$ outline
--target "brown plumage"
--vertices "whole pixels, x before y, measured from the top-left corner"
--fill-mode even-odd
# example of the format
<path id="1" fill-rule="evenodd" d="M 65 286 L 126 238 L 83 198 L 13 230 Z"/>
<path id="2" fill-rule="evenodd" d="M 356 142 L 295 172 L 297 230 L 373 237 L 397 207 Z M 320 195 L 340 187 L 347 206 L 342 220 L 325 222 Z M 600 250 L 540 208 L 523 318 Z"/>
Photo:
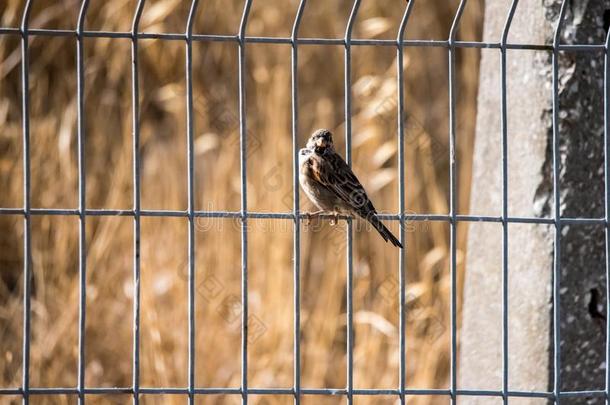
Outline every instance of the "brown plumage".
<path id="1" fill-rule="evenodd" d="M 385 226 L 377 216 L 377 212 L 361 184 L 350 168 L 340 155 L 335 152 L 331 133 L 327 130 L 321 129 L 314 132 L 308 141 L 306 147 L 299 151 L 299 178 L 301 186 L 309 198 L 321 211 L 314 214 L 315 215 L 325 211 L 336 214 L 356 215 L 370 222 L 385 240 L 390 242 L 395 246 L 402 248 L 402 244 Z"/>

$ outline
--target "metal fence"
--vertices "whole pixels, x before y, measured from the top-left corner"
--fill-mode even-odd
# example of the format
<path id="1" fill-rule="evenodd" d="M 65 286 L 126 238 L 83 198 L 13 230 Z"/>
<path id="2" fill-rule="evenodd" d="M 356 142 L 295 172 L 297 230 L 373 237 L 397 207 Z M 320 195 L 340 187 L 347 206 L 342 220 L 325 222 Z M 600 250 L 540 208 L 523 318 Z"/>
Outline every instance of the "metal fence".
<path id="1" fill-rule="evenodd" d="M 201 35 L 193 33 L 193 21 L 200 1 L 192 0 L 185 33 L 145 33 L 138 28 L 146 0 L 138 0 L 130 32 L 91 31 L 84 29 L 89 0 L 82 0 L 76 30 L 30 29 L 29 24 L 33 0 L 27 0 L 19 28 L 0 27 L 0 35 L 21 36 L 22 133 L 23 137 L 23 208 L 0 207 L 0 215 L 22 215 L 24 230 L 24 276 L 22 385 L 14 388 L 0 388 L 0 396 L 17 395 L 27 404 L 33 395 L 77 394 L 79 403 L 85 403 L 87 396 L 103 394 L 131 394 L 134 403 L 140 402 L 140 394 L 187 394 L 189 403 L 194 403 L 195 397 L 208 394 L 229 394 L 240 396 L 245 405 L 250 394 L 291 395 L 298 404 L 304 394 L 344 396 L 352 404 L 356 396 L 393 395 L 403 404 L 408 396 L 429 395 L 447 396 L 454 405 L 460 396 L 480 396 L 500 398 L 507 403 L 511 397 L 543 398 L 558 403 L 564 397 L 600 397 L 610 404 L 610 374 L 607 367 L 605 390 L 561 392 L 560 324 L 561 310 L 559 305 L 561 229 L 563 224 L 597 224 L 605 227 L 606 243 L 606 275 L 610 276 L 610 90 L 609 34 L 604 45 L 560 44 L 563 22 L 568 1 L 563 0 L 552 44 L 508 43 L 508 35 L 519 0 L 512 0 L 499 42 L 457 41 L 456 36 L 467 0 L 460 0 L 447 40 L 405 40 L 404 36 L 415 0 L 407 2 L 395 40 L 352 39 L 352 30 L 362 0 L 354 0 L 343 38 L 299 38 L 299 28 L 307 0 L 300 0 L 290 37 L 250 37 L 245 35 L 252 0 L 245 1 L 237 35 Z M 351 165 L 351 46 L 371 45 L 396 48 L 398 101 L 397 139 L 398 143 L 399 213 L 380 215 L 383 219 L 401 222 L 400 241 L 405 241 L 406 221 L 443 221 L 450 224 L 451 324 L 450 386 L 446 389 L 410 389 L 406 387 L 406 291 L 405 280 L 407 248 L 399 252 L 399 386 L 394 389 L 355 389 L 353 381 L 352 219 L 348 218 L 346 275 L 347 279 L 347 345 L 346 387 L 342 389 L 312 389 L 301 386 L 300 325 L 300 221 L 304 216 L 299 207 L 298 156 L 298 50 L 301 45 L 344 45 L 344 79 L 346 160 Z M 35 388 L 30 386 L 31 298 L 31 218 L 37 215 L 77 216 L 79 220 L 79 287 L 78 379 L 76 388 Z M 39 209 L 31 206 L 29 63 L 28 39 L 34 36 L 75 37 L 77 54 L 78 209 Z M 140 383 L 140 221 L 143 216 L 188 218 L 188 386 L 182 388 L 142 387 Z M 85 203 L 85 85 L 84 74 L 86 63 L 83 53 L 85 38 L 125 38 L 131 40 L 133 133 L 133 210 L 87 209 Z M 133 218 L 133 329 L 132 386 L 101 388 L 85 386 L 86 253 L 85 226 L 88 216 L 127 216 Z M 168 41 L 184 41 L 186 49 L 187 162 L 188 206 L 187 211 L 143 210 L 140 203 L 141 178 L 140 171 L 138 44 L 140 39 L 156 39 Z M 199 211 L 194 208 L 194 172 L 192 51 L 193 41 L 214 42 L 233 42 L 238 44 L 238 60 L 241 203 L 240 211 Z M 236 218 L 241 222 L 241 387 L 200 388 L 195 385 L 195 358 L 197 351 L 195 337 L 195 223 L 197 218 Z M 294 220 L 293 270 L 294 276 L 294 372 L 292 388 L 280 389 L 250 387 L 248 381 L 248 244 L 247 221 L 251 218 Z M 293 202 L 293 212 L 260 213 L 247 211 L 247 135 L 245 78 L 247 45 L 252 43 L 284 44 L 291 47 Z M 458 222 L 501 222 L 503 231 L 502 244 L 502 368 L 503 382 L 500 390 L 464 390 L 457 387 L 457 309 L 456 233 Z M 545 224 L 554 226 L 553 309 L 553 390 L 548 392 L 509 391 L 508 368 L 508 223 Z M 553 194 L 553 218 L 508 217 L 507 118 L 507 69 L 506 58 L 508 50 L 535 50 L 552 52 Z M 502 156 L 502 216 L 458 215 L 456 208 L 456 52 L 458 48 L 497 49 L 501 57 L 501 134 Z M 604 55 L 605 218 L 564 218 L 560 217 L 559 153 L 558 56 L 562 52 L 595 52 Z M 448 51 L 449 105 L 450 209 L 447 215 L 407 214 L 405 208 L 404 142 L 405 136 L 405 105 L 403 61 L 404 47 L 435 47 Z M 610 340 L 606 341 L 606 365 L 610 360 Z M 605 334 L 610 339 L 610 325 Z"/>

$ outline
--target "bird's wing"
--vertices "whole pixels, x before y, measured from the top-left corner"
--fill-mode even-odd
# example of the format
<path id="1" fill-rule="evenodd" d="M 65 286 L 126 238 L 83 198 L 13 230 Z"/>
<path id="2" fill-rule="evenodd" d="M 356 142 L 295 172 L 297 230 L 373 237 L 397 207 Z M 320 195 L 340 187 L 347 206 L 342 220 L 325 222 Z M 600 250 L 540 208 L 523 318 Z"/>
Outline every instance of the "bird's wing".
<path id="1" fill-rule="evenodd" d="M 338 154 L 328 148 L 322 153 L 316 155 L 313 159 L 312 172 L 314 179 L 330 190 L 349 206 L 361 215 L 365 216 L 370 213 L 376 213 L 375 209 L 367 195 L 364 188 L 345 161 Z"/>

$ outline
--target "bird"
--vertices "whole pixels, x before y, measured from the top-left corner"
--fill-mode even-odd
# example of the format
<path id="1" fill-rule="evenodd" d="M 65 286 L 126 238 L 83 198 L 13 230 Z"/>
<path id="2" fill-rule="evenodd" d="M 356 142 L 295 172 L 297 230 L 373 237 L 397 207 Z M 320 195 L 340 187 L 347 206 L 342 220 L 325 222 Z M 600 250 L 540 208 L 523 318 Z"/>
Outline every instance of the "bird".
<path id="1" fill-rule="evenodd" d="M 334 218 L 330 223 L 334 225 L 337 221 L 339 215 L 358 216 L 372 224 L 386 242 L 389 242 L 402 249 L 403 245 L 380 220 L 376 209 L 366 193 L 364 188 L 347 163 L 334 149 L 332 133 L 326 129 L 318 129 L 310 137 L 307 142 L 306 147 L 299 150 L 299 182 L 306 195 L 319 210 L 306 215 L 307 220 L 326 212 L 334 214 Z"/>

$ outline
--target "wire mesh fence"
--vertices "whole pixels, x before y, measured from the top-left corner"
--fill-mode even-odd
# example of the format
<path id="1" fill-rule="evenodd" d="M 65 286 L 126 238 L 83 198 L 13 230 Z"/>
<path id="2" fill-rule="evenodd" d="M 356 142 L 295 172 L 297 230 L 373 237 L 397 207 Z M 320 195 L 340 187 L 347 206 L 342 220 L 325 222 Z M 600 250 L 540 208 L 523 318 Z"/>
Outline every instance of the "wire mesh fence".
<path id="1" fill-rule="evenodd" d="M 250 395 L 289 395 L 299 404 L 304 395 L 329 395 L 345 397 L 350 404 L 358 396 L 394 396 L 401 403 L 406 403 L 409 396 L 440 395 L 457 404 L 460 396 L 480 396 L 501 398 L 505 404 L 513 397 L 544 398 L 558 403 L 565 397 L 602 397 L 609 401 L 610 375 L 607 371 L 605 390 L 561 391 L 560 327 L 553 328 L 553 391 L 517 391 L 509 389 L 508 370 L 508 223 L 552 225 L 555 229 L 553 281 L 553 325 L 560 325 L 561 309 L 559 304 L 561 233 L 562 225 L 583 224 L 604 226 L 606 234 L 606 271 L 610 272 L 610 177 L 610 122 L 608 100 L 610 89 L 609 35 L 604 44 L 562 44 L 560 40 L 568 1 L 563 1 L 552 44 L 509 43 L 508 39 L 518 0 L 512 1 L 500 39 L 496 42 L 462 41 L 456 39 L 467 0 L 460 0 L 447 40 L 404 39 L 416 0 L 406 2 L 395 40 L 352 38 L 353 27 L 361 4 L 360 0 L 353 1 L 343 38 L 300 37 L 299 32 L 307 1 L 300 0 L 289 37 L 259 37 L 245 35 L 253 0 L 246 0 L 236 35 L 197 34 L 192 27 L 200 3 L 196 0 L 191 1 L 184 33 L 141 32 L 140 23 L 146 0 L 138 0 L 130 31 L 90 31 L 85 25 L 90 0 L 81 2 L 76 30 L 30 28 L 30 15 L 35 0 L 27 0 L 19 28 L 0 27 L 0 35 L 21 37 L 21 67 L 23 164 L 23 207 L 0 207 L 0 215 L 18 215 L 23 217 L 24 241 L 23 286 L 23 350 L 21 387 L 0 388 L 0 396 L 19 395 L 26 404 L 32 396 L 70 394 L 78 396 L 79 403 L 84 403 L 88 396 L 102 394 L 129 394 L 137 404 L 143 394 L 187 394 L 189 403 L 194 403 L 196 397 L 217 394 L 240 396 L 242 403 L 247 403 Z M 354 386 L 353 224 L 351 218 L 344 218 L 348 224 L 344 247 L 346 251 L 346 386 L 342 388 L 308 388 L 301 383 L 301 220 L 306 219 L 300 207 L 298 175 L 299 125 L 299 48 L 308 45 L 343 46 L 344 80 L 345 157 L 349 165 L 352 159 L 352 47 L 363 46 L 389 47 L 396 49 L 397 97 L 394 107 L 397 113 L 398 173 L 398 213 L 381 214 L 381 219 L 399 222 L 400 240 L 405 241 L 410 222 L 439 221 L 449 224 L 451 290 L 450 307 L 450 383 L 447 389 L 414 389 L 406 386 L 406 321 L 407 317 L 406 264 L 409 246 L 400 252 L 398 273 L 387 285 L 388 292 L 399 296 L 399 385 L 393 389 L 359 389 Z M 79 243 L 78 379 L 76 387 L 58 388 L 32 387 L 30 382 L 32 245 L 31 218 L 42 215 L 74 217 L 78 219 Z M 31 37 L 74 37 L 76 46 L 78 169 L 78 206 L 74 208 L 38 208 L 32 206 L 31 196 L 29 42 Z M 141 221 L 143 217 L 172 217 L 188 219 L 187 259 L 184 275 L 188 283 L 188 384 L 183 388 L 142 386 L 140 376 L 141 284 L 140 263 Z M 132 146 L 133 209 L 88 208 L 86 202 L 86 155 L 85 74 L 87 63 L 83 45 L 88 38 L 124 38 L 131 42 Z M 119 216 L 133 218 L 133 244 L 132 385 L 127 387 L 92 387 L 85 384 L 86 363 L 87 259 L 86 223 L 89 217 Z M 185 50 L 186 112 L 187 210 L 151 210 L 141 208 L 140 86 L 138 46 L 141 39 L 184 42 Z M 552 53 L 553 95 L 553 215 L 549 218 L 508 216 L 507 52 L 520 50 L 546 51 Z M 226 42 L 236 44 L 238 51 L 238 113 L 235 120 L 239 133 L 240 168 L 240 209 L 234 211 L 196 210 L 194 190 L 194 133 L 193 46 L 196 42 Z M 502 308 L 502 388 L 497 390 L 459 389 L 457 382 L 458 322 L 457 299 L 457 229 L 459 222 L 495 222 L 502 225 Z M 560 52 L 592 52 L 604 57 L 605 218 L 571 218 L 561 217 L 558 81 Z M 457 208 L 456 144 L 457 140 L 456 51 L 463 48 L 494 49 L 500 53 L 501 85 L 502 203 L 501 216 L 460 215 Z M 292 209 L 285 212 L 253 212 L 248 210 L 247 163 L 253 140 L 247 125 L 246 82 L 248 45 L 257 43 L 287 45 L 291 51 Z M 407 47 L 439 48 L 447 52 L 449 89 L 449 212 L 445 214 L 409 214 L 405 205 L 405 173 L 406 111 L 404 54 Z M 293 220 L 293 386 L 289 388 L 253 388 L 248 379 L 248 347 L 267 326 L 248 310 L 248 223 L 250 219 Z M 239 321 L 241 332 L 241 387 L 198 387 L 195 378 L 197 348 L 195 310 L 201 296 L 197 293 L 195 243 L 198 221 L 203 218 L 232 218 L 238 221 L 241 243 L 241 297 L 229 296 L 221 305 L 226 317 Z M 206 279 L 208 290 L 215 298 L 223 285 L 218 280 Z M 606 350 L 606 362 L 610 361 L 610 340 Z"/>

